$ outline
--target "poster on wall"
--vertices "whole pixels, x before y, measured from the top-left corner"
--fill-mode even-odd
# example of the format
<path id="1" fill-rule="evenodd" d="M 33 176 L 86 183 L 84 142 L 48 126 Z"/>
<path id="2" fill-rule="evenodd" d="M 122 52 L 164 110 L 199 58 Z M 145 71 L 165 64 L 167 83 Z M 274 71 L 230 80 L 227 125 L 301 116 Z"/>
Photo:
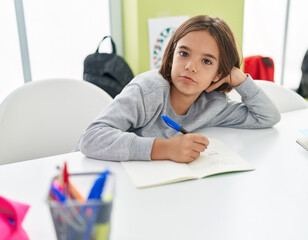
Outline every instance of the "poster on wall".
<path id="1" fill-rule="evenodd" d="M 172 17 L 158 18 L 148 19 L 149 44 L 151 69 L 159 69 L 160 67 L 163 54 L 168 42 L 175 31 L 181 24 L 189 18 L 189 16 L 175 16 L 177 17 Z"/>

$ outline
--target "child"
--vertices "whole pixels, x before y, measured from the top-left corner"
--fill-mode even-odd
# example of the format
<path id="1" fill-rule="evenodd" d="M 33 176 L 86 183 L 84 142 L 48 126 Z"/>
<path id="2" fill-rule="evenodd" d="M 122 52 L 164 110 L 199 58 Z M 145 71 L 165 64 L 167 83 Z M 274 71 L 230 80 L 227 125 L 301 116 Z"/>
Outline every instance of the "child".
<path id="1" fill-rule="evenodd" d="M 251 77 L 244 74 L 240 69 L 240 60 L 233 34 L 226 22 L 220 18 L 213 18 L 209 16 L 196 16 L 183 23 L 172 36 L 166 48 L 160 69 L 146 72 L 134 78 L 90 126 L 83 135 L 80 142 L 80 149 L 88 157 L 105 160 L 123 161 L 132 160 L 156 160 L 167 159 L 178 162 L 190 162 L 197 158 L 209 143 L 208 139 L 200 134 L 196 133 L 181 134 L 166 125 L 160 115 L 167 115 L 190 132 L 196 131 L 201 128 L 210 127 L 257 128 L 264 128 L 271 127 L 280 120 L 280 114 L 269 98 L 265 94 L 253 81 Z M 242 102 L 229 101 L 226 95 L 233 87 L 242 96 Z"/>

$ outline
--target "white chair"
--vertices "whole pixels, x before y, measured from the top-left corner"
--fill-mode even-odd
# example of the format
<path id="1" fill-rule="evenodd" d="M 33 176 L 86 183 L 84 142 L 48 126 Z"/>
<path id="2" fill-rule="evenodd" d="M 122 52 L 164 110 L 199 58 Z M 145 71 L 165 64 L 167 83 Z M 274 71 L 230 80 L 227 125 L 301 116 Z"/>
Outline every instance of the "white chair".
<path id="1" fill-rule="evenodd" d="M 257 85 L 264 91 L 277 107 L 281 113 L 297 110 L 301 109 L 308 108 L 308 103 L 305 99 L 295 92 L 282 86 L 272 82 L 263 80 L 254 80 Z M 233 89 L 228 95 L 230 99 L 238 101 L 241 101 L 241 96 Z"/>
<path id="2" fill-rule="evenodd" d="M 14 91 L 4 100 L 0 106 L 0 164 L 20 161 L 60 154 L 71 152 L 76 148 L 79 138 L 86 128 L 97 116 L 113 99 L 104 91 L 93 84 L 82 80 L 64 79 L 50 79 L 48 80 L 41 80 L 28 83 L 18 88 Z"/>

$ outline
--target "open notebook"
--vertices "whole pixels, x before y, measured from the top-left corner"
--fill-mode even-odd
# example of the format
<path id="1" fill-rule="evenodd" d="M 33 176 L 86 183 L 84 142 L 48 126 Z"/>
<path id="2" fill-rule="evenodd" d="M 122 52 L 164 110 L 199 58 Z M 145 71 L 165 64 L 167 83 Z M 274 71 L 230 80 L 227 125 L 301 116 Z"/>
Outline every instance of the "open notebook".
<path id="1" fill-rule="evenodd" d="M 124 168 L 135 185 L 139 188 L 149 187 L 159 185 L 167 184 L 186 180 L 203 178 L 212 175 L 229 172 L 255 170 L 249 163 L 218 139 L 213 138 L 209 138 L 210 143 L 206 150 L 202 152 L 199 158 L 192 162 L 187 164 L 185 163 L 178 163 L 166 160 L 160 161 L 139 161 L 121 162 Z"/>

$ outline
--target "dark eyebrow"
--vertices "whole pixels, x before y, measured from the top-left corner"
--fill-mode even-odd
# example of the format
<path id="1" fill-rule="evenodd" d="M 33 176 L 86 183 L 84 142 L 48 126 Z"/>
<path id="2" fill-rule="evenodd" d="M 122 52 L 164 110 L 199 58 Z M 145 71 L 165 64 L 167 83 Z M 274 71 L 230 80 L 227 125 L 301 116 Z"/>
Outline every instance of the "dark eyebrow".
<path id="1" fill-rule="evenodd" d="M 217 61 L 218 61 L 216 57 L 214 55 L 207 53 L 202 54 L 206 57 L 212 58 L 213 59 Z M 186 51 L 188 51 L 191 49 L 187 47 L 188 46 L 182 45 L 177 48 L 188 50 Z"/>

